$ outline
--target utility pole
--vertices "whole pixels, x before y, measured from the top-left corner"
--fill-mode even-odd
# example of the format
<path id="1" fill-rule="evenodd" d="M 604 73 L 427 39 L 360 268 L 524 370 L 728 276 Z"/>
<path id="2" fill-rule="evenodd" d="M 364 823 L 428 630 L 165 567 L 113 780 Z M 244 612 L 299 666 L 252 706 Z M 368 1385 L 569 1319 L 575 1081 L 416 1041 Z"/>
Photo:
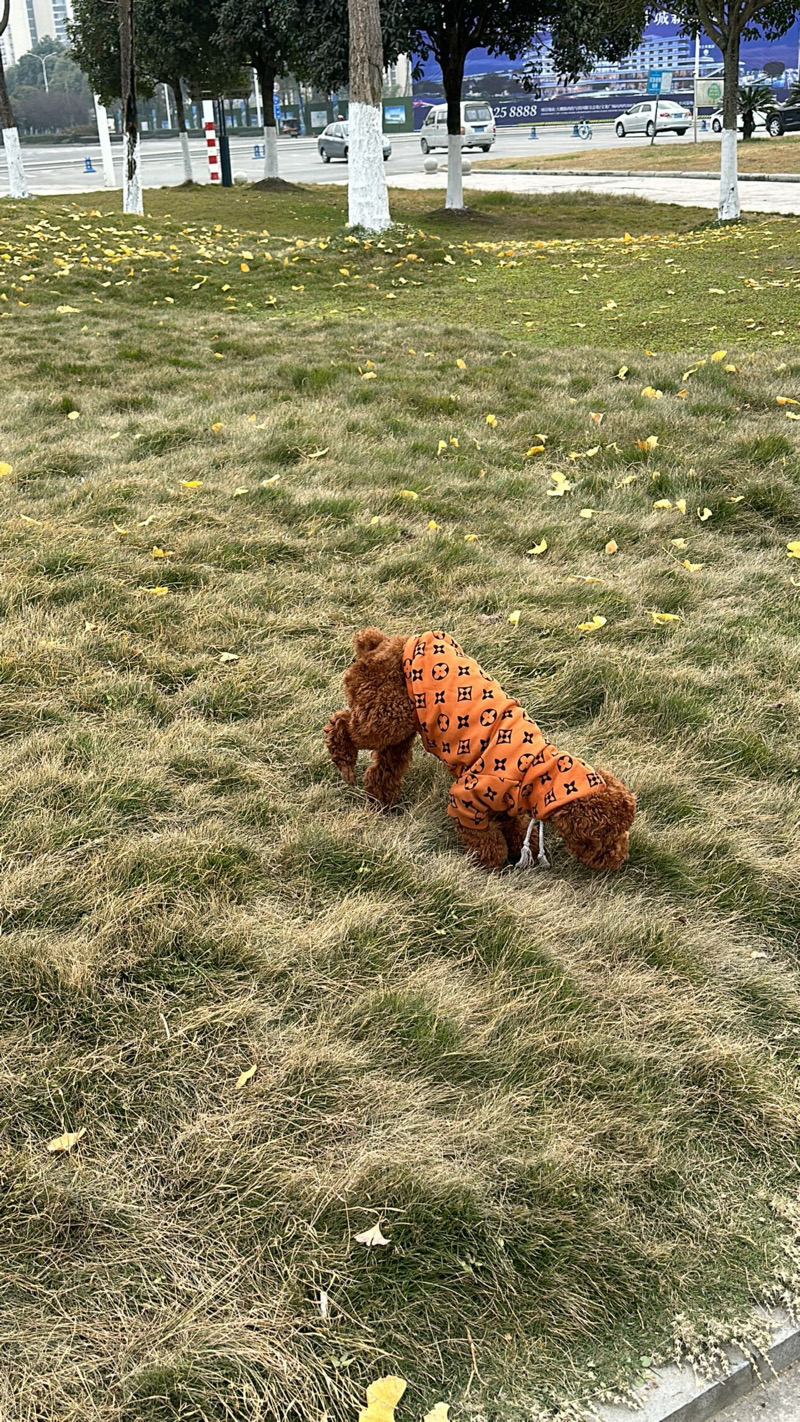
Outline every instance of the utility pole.
<path id="1" fill-rule="evenodd" d="M 698 142 L 698 95 L 699 65 L 700 35 L 698 30 L 695 34 L 694 77 L 693 131 L 694 144 Z"/>
<path id="2" fill-rule="evenodd" d="M 349 168 L 348 179 L 348 220 L 350 226 L 359 226 L 371 231 L 383 231 L 391 225 L 383 156 L 382 105 L 383 52 L 379 0 L 348 0 L 349 30 L 349 94 L 348 127 Z"/>

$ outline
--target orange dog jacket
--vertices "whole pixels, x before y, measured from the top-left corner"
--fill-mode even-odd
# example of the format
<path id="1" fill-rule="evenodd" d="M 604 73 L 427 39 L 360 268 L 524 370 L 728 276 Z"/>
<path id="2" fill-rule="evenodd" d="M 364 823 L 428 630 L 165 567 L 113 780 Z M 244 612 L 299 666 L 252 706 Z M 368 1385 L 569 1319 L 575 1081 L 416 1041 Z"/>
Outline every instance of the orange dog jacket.
<path id="1" fill-rule="evenodd" d="M 485 828 L 491 815 L 505 813 L 515 816 L 528 812 L 541 821 L 566 804 L 592 793 L 605 784 L 600 775 L 580 759 L 559 752 L 546 738 L 517 700 L 507 697 L 498 683 L 481 669 L 447 633 L 430 632 L 408 639 L 403 648 L 403 669 L 424 747 L 446 764 L 455 782 L 448 796 L 448 813 L 465 827 Z"/>

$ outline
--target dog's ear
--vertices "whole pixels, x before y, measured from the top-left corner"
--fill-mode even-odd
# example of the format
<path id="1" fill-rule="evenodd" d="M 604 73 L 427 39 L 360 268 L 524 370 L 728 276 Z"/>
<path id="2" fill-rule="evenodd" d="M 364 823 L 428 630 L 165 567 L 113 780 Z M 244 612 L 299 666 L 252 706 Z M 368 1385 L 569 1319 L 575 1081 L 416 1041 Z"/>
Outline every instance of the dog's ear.
<path id="1" fill-rule="evenodd" d="M 388 640 L 382 632 L 375 627 L 366 627 L 355 633 L 353 639 L 356 656 L 361 657 L 378 649 Z"/>

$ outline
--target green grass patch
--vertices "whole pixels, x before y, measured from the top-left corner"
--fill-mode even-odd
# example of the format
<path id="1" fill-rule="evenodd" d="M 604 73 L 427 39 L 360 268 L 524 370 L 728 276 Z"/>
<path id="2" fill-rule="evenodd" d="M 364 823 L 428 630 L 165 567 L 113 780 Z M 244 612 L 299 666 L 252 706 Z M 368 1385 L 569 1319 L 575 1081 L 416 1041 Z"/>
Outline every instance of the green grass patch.
<path id="1" fill-rule="evenodd" d="M 571 1416 L 581 1400 L 635 1381 L 648 1359 L 734 1332 L 790 1271 L 799 1118 L 797 565 L 786 545 L 800 537 L 800 421 L 797 354 L 798 221 L 773 217 L 718 230 L 689 211 L 624 201 L 476 195 L 468 223 L 430 213 L 430 195 L 394 194 L 399 225 L 378 242 L 347 237 L 341 189 L 258 191 L 149 193 L 147 219 L 123 219 L 98 198 L 6 206 L 1 240 L 0 345 L 5 383 L 0 432 L 0 640 L 2 1109 L 0 1267 L 10 1323 L 0 1344 L 0 1412 L 20 1422 L 315 1418 L 352 1419 L 372 1378 L 393 1370 L 409 1379 L 409 1417 L 444 1399 L 457 1419 Z M 445 812 L 442 768 L 418 751 L 397 812 L 377 817 L 335 776 L 320 739 L 360 624 L 404 633 L 444 624 L 521 699 L 557 742 L 621 773 L 641 797 L 629 866 L 611 881 L 591 876 L 550 842 L 555 872 L 488 881 L 457 851 Z M 378 1221 L 390 1244 L 368 1252 L 354 1236 Z M 45 1149 L 63 1130 L 86 1132 L 69 1156 Z M 578 625 L 599 612 L 607 624 L 588 635 Z"/>

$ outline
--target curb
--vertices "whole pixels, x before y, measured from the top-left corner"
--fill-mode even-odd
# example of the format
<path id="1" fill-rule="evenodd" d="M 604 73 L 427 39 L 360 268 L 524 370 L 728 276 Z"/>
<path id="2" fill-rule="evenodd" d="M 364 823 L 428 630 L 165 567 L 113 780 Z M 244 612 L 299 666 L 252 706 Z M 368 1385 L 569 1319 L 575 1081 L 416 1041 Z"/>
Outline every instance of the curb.
<path id="1" fill-rule="evenodd" d="M 491 174 L 500 173 L 542 176 L 557 176 L 562 175 L 583 177 L 666 178 L 709 180 L 719 181 L 719 171 L 695 171 L 665 170 L 652 171 L 644 170 L 599 169 L 587 170 L 560 168 L 502 169 L 490 169 L 479 165 L 472 170 L 476 173 Z M 800 183 L 800 174 L 748 174 L 739 172 L 738 182 L 769 182 Z"/>
<path id="2" fill-rule="evenodd" d="M 598 1422 L 645 1422 L 704 1422 L 763 1383 L 768 1382 L 800 1359 L 800 1330 L 784 1310 L 777 1309 L 763 1315 L 774 1330 L 771 1344 L 764 1352 L 753 1350 L 752 1361 L 737 1348 L 725 1348 L 731 1370 L 723 1377 L 711 1380 L 699 1380 L 689 1366 L 681 1368 L 674 1364 L 652 1369 L 645 1384 L 635 1390 L 632 1405 L 600 1404 L 595 1407 Z"/>

